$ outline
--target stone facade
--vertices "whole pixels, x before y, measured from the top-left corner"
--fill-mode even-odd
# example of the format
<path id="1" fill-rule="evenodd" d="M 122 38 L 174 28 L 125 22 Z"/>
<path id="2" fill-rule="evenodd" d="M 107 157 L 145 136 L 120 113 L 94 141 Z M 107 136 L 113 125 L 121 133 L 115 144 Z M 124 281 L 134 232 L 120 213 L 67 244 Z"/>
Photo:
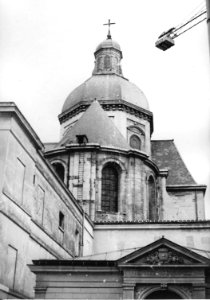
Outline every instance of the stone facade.
<path id="1" fill-rule="evenodd" d="M 1 103 L 0 108 L 0 139 L 1 143 L 0 152 L 0 160 L 2 175 L 0 178 L 0 201 L 1 205 L 0 214 L 0 294 L 2 298 L 32 297 L 34 294 L 33 288 L 35 280 L 35 276 L 31 273 L 27 265 L 35 259 L 66 259 L 75 257 L 83 253 L 90 254 L 92 247 L 92 223 L 85 217 L 83 212 L 71 193 L 61 181 L 53 170 L 51 166 L 44 158 L 42 150 L 43 146 L 38 137 L 13 103 Z M 63 220 L 59 220 L 60 214 L 62 214 Z"/>
<path id="2" fill-rule="evenodd" d="M 57 156 L 54 159 L 53 155 L 48 154 L 49 159 L 52 163 L 59 160 L 64 162 L 66 170 L 68 162 L 70 163 L 69 174 L 69 188 L 75 197 L 83 206 L 87 214 L 90 215 L 93 220 L 103 220 L 108 218 L 115 219 L 119 218 L 132 220 L 137 219 L 148 219 L 148 202 L 146 197 L 147 181 L 150 175 L 154 177 L 156 182 L 158 182 L 155 170 L 144 164 L 144 155 L 142 159 L 137 156 L 131 154 L 128 159 L 125 154 L 116 153 L 111 150 L 107 150 L 101 151 L 91 146 L 86 152 L 83 146 L 82 153 L 79 147 L 76 149 L 69 149 L 69 157 L 63 153 L 62 158 Z M 102 171 L 104 166 L 109 163 L 115 164 L 119 173 L 119 192 L 118 205 L 119 209 L 117 213 L 105 215 L 101 209 L 101 193 Z M 162 201 L 158 199 L 157 201 Z M 131 184 L 132 181 L 133 187 Z"/>
<path id="3" fill-rule="evenodd" d="M 97 299 L 146 299 L 157 295 L 159 300 L 161 294 L 163 298 L 196 299 L 210 298 L 209 292 L 207 287 L 206 270 L 209 266 L 209 260 L 189 250 L 171 242 L 164 238 L 162 238 L 151 244 L 130 253 L 116 260 L 99 260 L 93 257 L 85 260 L 81 258 L 75 261 L 64 261 L 56 262 L 48 260 L 40 263 L 38 261 L 30 268 L 37 274 L 36 298 L 42 298 Z M 59 265 L 60 274 L 55 272 Z M 40 286 L 40 277 L 42 283 Z"/>
<path id="4" fill-rule="evenodd" d="M 204 206 L 204 196 L 206 187 L 196 183 L 190 174 L 172 140 L 160 141 L 152 141 L 151 137 L 153 130 L 153 116 L 149 109 L 148 101 L 142 91 L 123 76 L 120 64 L 122 57 L 122 52 L 118 43 L 109 38 L 97 46 L 95 53 L 95 66 L 91 77 L 70 93 L 65 102 L 59 118 L 61 125 L 61 140 L 51 148 L 46 149 L 45 156 L 51 164 L 60 163 L 64 169 L 64 181 L 82 207 L 94 222 L 105 221 L 182 220 L 201 220 L 205 219 Z M 105 209 L 104 201 L 109 202 L 112 198 L 103 187 L 109 183 L 103 174 L 109 166 L 115 174 L 116 186 L 115 209 Z M 79 142 L 78 137 L 85 137 L 85 142 Z M 109 67 L 106 66 L 109 57 Z"/>
<path id="5" fill-rule="evenodd" d="M 61 137 L 59 142 L 43 145 L 24 117 L 13 103 L 4 103 L 0 105 L 0 167 L 3 171 L 0 180 L 0 197 L 1 202 L 0 219 L 0 234 L 2 242 L 0 246 L 0 292 L 2 297 L 33 297 L 33 286 L 35 286 L 35 297 L 57 299 L 146 299 L 150 297 L 179 298 L 210 298 L 210 238 L 210 222 L 205 220 L 204 197 L 206 187 L 195 182 L 185 165 L 173 141 L 169 140 L 152 141 L 151 137 L 153 130 L 153 115 L 150 111 L 148 102 L 142 91 L 123 76 L 120 64 L 122 53 L 119 44 L 108 35 L 108 39 L 100 44 L 95 51 L 95 66 L 91 77 L 70 93 L 65 102 L 59 118 L 61 126 Z"/>
<path id="6" fill-rule="evenodd" d="M 128 114 L 123 115 L 122 111 L 116 111 L 113 113 L 114 121 L 110 120 L 111 112 L 107 115 L 99 104 L 92 103 L 86 111 L 72 128 L 68 129 L 61 141 L 55 148 L 45 152 L 45 156 L 51 163 L 60 162 L 64 168 L 64 181 L 87 213 L 93 221 L 116 220 L 126 220 L 130 221 L 139 220 L 201 220 L 205 218 L 204 209 L 204 200 L 205 187 L 195 184 L 188 171 L 184 165 L 180 157 L 176 152 L 176 163 L 180 164 L 180 171 L 187 174 L 182 177 L 186 178 L 189 177 L 189 182 L 176 184 L 178 175 L 172 173 L 169 182 L 174 180 L 175 184 L 168 186 L 167 181 L 168 173 L 171 174 L 170 166 L 162 168 L 155 162 L 151 150 L 153 146 L 150 136 L 150 123 L 146 121 Z M 108 165 L 112 165 L 116 170 L 118 179 L 117 198 L 117 211 L 113 212 L 104 211 L 101 204 L 103 191 L 102 192 L 103 170 Z M 101 144 L 106 142 L 106 137 L 110 141 L 111 132 L 102 131 L 104 123 L 100 122 L 101 118 L 96 119 L 97 113 L 104 117 L 104 122 L 113 122 L 110 126 L 116 127 L 116 133 L 112 136 L 116 145 L 108 146 Z M 136 149 L 129 145 L 129 141 L 134 136 L 140 140 L 141 149 Z M 77 134 L 74 131 L 87 137 L 87 143 L 79 144 L 76 138 Z M 91 140 L 91 136 L 97 137 L 96 128 L 101 136 L 101 142 L 97 143 L 97 138 Z M 95 122 L 86 129 L 84 124 L 95 118 Z M 119 133 L 118 142 L 119 146 L 117 148 L 116 137 Z M 173 154 L 177 151 L 174 145 Z M 122 124 L 116 120 L 122 120 Z M 153 191 L 151 196 L 151 185 Z"/>
<path id="7" fill-rule="evenodd" d="M 95 223 L 94 230 L 94 240 L 93 249 L 94 253 L 107 253 L 110 251 L 121 251 L 121 249 L 127 249 L 145 246 L 157 240 L 163 236 L 170 240 L 172 240 L 178 244 L 196 251 L 202 255 L 210 258 L 208 252 L 210 248 L 210 225 L 209 221 L 191 221 L 173 221 L 151 222 L 152 221 L 144 222 L 121 222 L 123 221 L 115 222 L 101 222 Z"/>

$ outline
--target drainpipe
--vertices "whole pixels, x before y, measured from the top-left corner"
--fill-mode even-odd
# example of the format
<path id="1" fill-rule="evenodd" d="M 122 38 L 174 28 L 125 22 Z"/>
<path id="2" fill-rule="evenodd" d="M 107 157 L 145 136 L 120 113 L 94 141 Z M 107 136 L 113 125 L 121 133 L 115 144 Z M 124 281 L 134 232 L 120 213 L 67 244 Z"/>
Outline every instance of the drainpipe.
<path id="1" fill-rule="evenodd" d="M 84 227 L 85 213 L 83 209 L 82 216 L 82 231 L 80 243 L 80 251 L 79 256 L 83 256 L 84 250 Z"/>

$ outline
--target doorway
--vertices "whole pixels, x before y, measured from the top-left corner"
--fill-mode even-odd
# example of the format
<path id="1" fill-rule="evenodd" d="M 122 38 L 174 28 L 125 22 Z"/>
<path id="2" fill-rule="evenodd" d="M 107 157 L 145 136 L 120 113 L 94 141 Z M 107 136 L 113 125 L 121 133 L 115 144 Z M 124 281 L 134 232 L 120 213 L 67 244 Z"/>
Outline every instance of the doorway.
<path id="1" fill-rule="evenodd" d="M 169 290 L 157 290 L 153 292 L 148 295 L 147 295 L 145 299 L 182 299 L 182 297 L 173 291 Z"/>

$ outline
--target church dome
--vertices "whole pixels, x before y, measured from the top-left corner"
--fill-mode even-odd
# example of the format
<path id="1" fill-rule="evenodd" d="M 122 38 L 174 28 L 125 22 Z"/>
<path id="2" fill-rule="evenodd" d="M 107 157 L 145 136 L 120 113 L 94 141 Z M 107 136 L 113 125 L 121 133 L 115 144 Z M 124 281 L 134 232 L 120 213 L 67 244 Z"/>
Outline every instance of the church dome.
<path id="1" fill-rule="evenodd" d="M 119 50 L 117 51 L 121 51 L 120 45 L 115 41 L 111 39 L 107 39 L 105 40 L 98 45 L 95 52 L 96 52 L 101 49 L 109 48 L 113 48 Z"/>
<path id="2" fill-rule="evenodd" d="M 124 101 L 130 104 L 140 107 L 144 109 L 149 110 L 148 102 L 143 92 L 134 84 L 129 81 L 123 77 L 119 76 L 115 74 L 101 74 L 99 75 L 94 75 L 79 86 L 70 93 L 65 102 L 62 109 L 62 113 L 74 107 L 81 102 L 85 102 L 89 103 L 95 100 L 102 101 L 118 101 L 116 102 Z"/>
<path id="3" fill-rule="evenodd" d="M 88 104 L 95 100 L 100 101 L 109 101 L 113 104 L 116 100 L 117 103 L 122 102 L 127 102 L 128 105 L 131 104 L 147 110 L 149 110 L 148 102 L 145 96 L 141 90 L 127 79 L 123 75 L 121 66 L 122 52 L 119 44 L 111 38 L 110 32 L 109 32 L 106 39 L 98 45 L 94 53 L 95 59 L 95 65 L 93 70 L 92 77 L 87 80 L 71 92 L 67 98 L 63 106 L 62 110 L 62 114 L 70 110 L 81 103 L 87 102 Z"/>

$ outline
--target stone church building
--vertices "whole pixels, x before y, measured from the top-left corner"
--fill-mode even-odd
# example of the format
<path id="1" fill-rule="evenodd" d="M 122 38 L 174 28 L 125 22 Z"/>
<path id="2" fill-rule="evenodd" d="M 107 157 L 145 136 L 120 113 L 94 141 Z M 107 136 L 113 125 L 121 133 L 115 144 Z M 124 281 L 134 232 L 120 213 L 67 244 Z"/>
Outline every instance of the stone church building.
<path id="1" fill-rule="evenodd" d="M 99 299 L 173 299 L 210 298 L 210 221 L 205 220 L 204 198 L 206 186 L 197 184 L 184 163 L 173 140 L 151 140 L 154 127 L 153 115 L 149 108 L 149 103 L 143 92 L 123 75 L 121 66 L 122 52 L 119 44 L 112 39 L 109 32 L 106 40 L 99 44 L 94 52 L 95 62 L 92 76 L 70 93 L 65 101 L 59 118 L 61 129 L 60 142 L 43 144 L 28 122 L 14 103 L 0 102 L 0 164 L 2 172 L 0 178 L 0 294 L 1 298 Z"/>

